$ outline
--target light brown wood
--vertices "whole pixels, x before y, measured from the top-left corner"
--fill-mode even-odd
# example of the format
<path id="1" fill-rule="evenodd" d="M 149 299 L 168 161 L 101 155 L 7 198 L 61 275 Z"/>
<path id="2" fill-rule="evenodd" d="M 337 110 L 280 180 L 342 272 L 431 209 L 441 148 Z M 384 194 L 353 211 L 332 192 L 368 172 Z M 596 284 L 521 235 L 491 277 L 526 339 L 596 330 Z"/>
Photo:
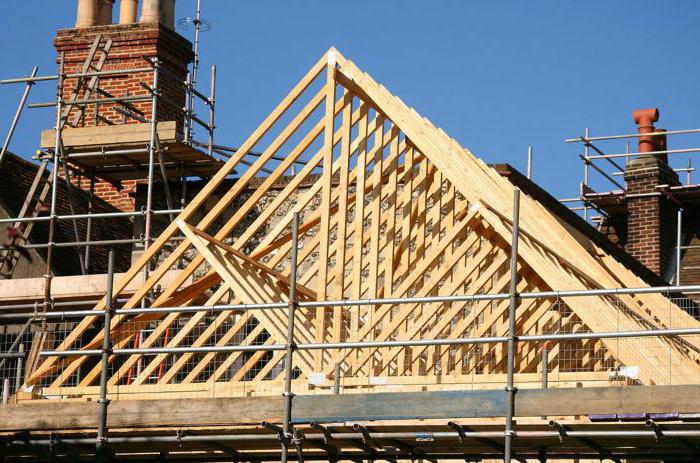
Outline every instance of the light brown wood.
<path id="1" fill-rule="evenodd" d="M 85 149 L 105 146 L 137 144 L 147 145 L 150 140 L 151 124 L 145 123 L 122 125 L 106 125 L 86 127 L 65 127 L 61 133 L 64 146 L 73 149 Z M 157 124 L 157 134 L 161 143 L 177 142 L 176 121 L 165 121 Z M 52 148 L 55 144 L 55 129 L 41 131 L 41 148 Z"/>
<path id="2" fill-rule="evenodd" d="M 513 185 L 339 54 L 331 49 L 250 137 L 235 156 L 116 286 L 117 295 L 126 295 L 148 262 L 180 228 L 186 239 L 151 272 L 149 279 L 131 293 L 128 308 L 161 284 L 152 306 L 186 305 L 199 298 L 209 303 L 286 301 L 289 287 L 292 215 L 300 212 L 298 293 L 301 300 L 316 300 L 496 293 L 508 291 Z M 502 342 L 483 345 L 373 348 L 300 351 L 294 356 L 298 375 L 294 387 L 316 390 L 304 382 L 329 377 L 340 362 L 344 384 L 371 388 L 375 380 L 404 389 L 423 387 L 448 388 L 477 387 L 484 378 L 500 382 L 505 371 L 505 350 Z M 298 311 L 297 343 L 502 336 L 507 332 L 507 300 L 464 303 L 424 304 L 414 303 L 304 309 Z M 518 290 L 574 290 L 626 286 L 646 286 L 636 275 L 525 193 L 521 200 Z M 518 309 L 518 333 L 609 331 L 700 326 L 699 322 L 662 295 L 632 295 L 613 298 L 596 296 L 522 302 Z M 642 384 L 696 384 L 700 379 L 698 336 L 671 341 L 649 337 L 624 340 L 603 340 L 550 346 L 553 375 L 567 375 L 568 362 L 577 365 L 577 381 L 592 386 L 621 365 L 639 366 Z M 171 362 L 165 354 L 148 359 L 130 355 L 110 378 L 111 388 L 121 385 L 130 367 L 146 361 L 131 387 L 185 388 L 204 382 L 214 389 L 224 382 L 238 394 L 279 392 L 281 353 L 186 354 Z M 152 324 L 143 346 L 159 345 L 169 329 L 168 346 L 247 345 L 254 343 L 278 347 L 286 343 L 286 315 L 283 310 L 225 311 L 211 318 L 202 312 L 185 319 L 179 313 L 113 319 L 116 346 L 132 343 L 137 323 Z M 49 389 L 65 388 L 69 377 L 79 371 L 86 358 L 73 358 L 67 362 L 47 360 L 32 374 L 31 384 L 58 372 Z M 223 179 L 253 149 L 262 153 L 197 221 L 193 220 L 195 210 L 211 198 Z M 538 375 L 538 344 L 521 345 L 516 361 L 518 375 Z M 92 324 L 84 320 L 57 348 L 76 348 L 76 342 Z M 273 187 L 297 161 L 307 162 L 285 186 L 273 191 Z M 163 278 L 187 252 L 192 259 L 165 287 Z M 99 367 L 82 372 L 81 388 L 96 386 Z M 144 384 L 165 363 L 163 374 L 154 385 Z M 80 348 L 98 348 L 100 333 Z M 266 179 L 256 180 L 264 168 L 273 172 Z M 229 205 L 246 192 L 235 210 Z M 445 381 L 450 376 L 464 383 Z M 193 274 L 205 275 L 192 282 Z"/>

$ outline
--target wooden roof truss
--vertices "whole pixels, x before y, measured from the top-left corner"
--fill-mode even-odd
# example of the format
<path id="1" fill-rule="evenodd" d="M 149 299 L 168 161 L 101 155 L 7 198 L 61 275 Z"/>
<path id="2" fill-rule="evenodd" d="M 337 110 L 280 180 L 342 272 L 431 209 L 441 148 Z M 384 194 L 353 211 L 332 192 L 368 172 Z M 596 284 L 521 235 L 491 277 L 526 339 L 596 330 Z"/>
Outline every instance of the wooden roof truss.
<path id="1" fill-rule="evenodd" d="M 149 296 L 153 307 L 197 304 L 278 302 L 287 300 L 292 214 L 300 212 L 298 292 L 303 301 L 507 292 L 513 189 L 511 184 L 332 48 L 300 81 L 213 178 L 115 286 L 115 297 L 158 256 L 160 263 L 149 272 L 148 280 L 123 306 L 136 307 Z M 470 303 L 411 304 L 299 310 L 296 343 L 490 336 L 507 335 L 507 301 L 482 301 Z M 518 291 L 646 286 L 633 273 L 530 197 L 522 195 Z M 339 362 L 346 378 L 382 377 L 389 383 L 410 377 L 418 384 L 435 384 L 442 377 L 469 378 L 479 374 L 497 374 L 505 372 L 505 346 L 497 343 L 472 346 L 300 351 L 294 358 L 300 382 L 319 372 L 330 376 Z M 115 347 L 154 347 L 266 344 L 285 344 L 286 314 L 285 309 L 115 316 L 111 325 Z M 699 326 L 697 321 L 660 294 L 523 300 L 518 310 L 518 333 L 609 331 Z M 281 380 L 284 351 L 267 352 L 199 353 L 113 356 L 110 385 L 165 385 L 193 383 L 273 382 Z M 602 372 L 624 364 L 640 366 L 640 380 L 646 384 L 698 383 L 697 339 L 644 339 L 573 341 L 550 346 L 550 364 L 562 368 L 564 356 L 573 363 L 566 371 Z M 100 365 L 86 356 L 45 360 L 31 374 L 29 382 L 52 387 L 93 386 L 99 382 Z M 59 349 L 98 348 L 101 343 L 100 316 L 84 318 L 55 348 Z M 537 372 L 539 345 L 520 344 L 516 366 L 519 373 Z M 159 280 L 183 259 L 189 260 L 173 284 L 160 289 Z M 236 167 L 242 172 L 239 180 L 223 193 L 213 193 Z M 242 168 L 241 161 L 252 149 L 262 153 L 250 167 Z M 180 233 L 185 238 L 173 248 L 166 241 Z M 263 168 L 273 172 L 260 179 Z M 104 310 L 104 301 L 94 308 Z"/>

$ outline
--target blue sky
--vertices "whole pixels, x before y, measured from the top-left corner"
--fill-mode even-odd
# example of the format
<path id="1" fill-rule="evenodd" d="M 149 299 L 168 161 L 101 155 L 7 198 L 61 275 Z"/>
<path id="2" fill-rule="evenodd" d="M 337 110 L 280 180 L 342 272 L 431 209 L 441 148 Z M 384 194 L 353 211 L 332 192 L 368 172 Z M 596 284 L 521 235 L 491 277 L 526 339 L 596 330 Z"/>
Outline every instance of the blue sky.
<path id="1" fill-rule="evenodd" d="M 213 27 L 202 36 L 202 68 L 217 63 L 219 72 L 218 111 L 219 142 L 237 146 L 328 47 L 334 46 L 388 88 L 487 162 L 508 162 L 524 171 L 527 145 L 534 145 L 534 179 L 558 197 L 577 195 L 582 169 L 576 146 L 564 143 L 563 138 L 579 136 L 587 126 L 593 135 L 633 132 L 632 109 L 656 106 L 662 111 L 661 128 L 678 129 L 699 127 L 697 110 L 700 106 L 700 66 L 696 51 L 700 36 L 696 23 L 700 10 L 698 1 L 501 1 L 335 0 L 203 0 L 203 15 Z M 2 0 L 3 77 L 24 75 L 37 63 L 44 74 L 55 72 L 52 38 L 56 29 L 74 25 L 76 0 Z M 28 112 L 12 145 L 14 151 L 30 157 L 39 143 L 38 130 L 52 126 L 51 109 Z M 4 109 L 0 115 L 0 132 L 4 138 L 22 89 L 3 85 L 0 89 Z M 700 146 L 700 137 L 672 138 L 669 147 Z M 178 0 L 177 17 L 193 15 L 195 0 Z M 32 102 L 51 98 L 51 85 L 42 85 L 33 92 Z M 624 143 L 602 145 L 612 152 L 624 151 Z M 687 155 L 676 158 L 679 165 L 687 161 Z M 600 190 L 611 187 L 600 181 Z"/>

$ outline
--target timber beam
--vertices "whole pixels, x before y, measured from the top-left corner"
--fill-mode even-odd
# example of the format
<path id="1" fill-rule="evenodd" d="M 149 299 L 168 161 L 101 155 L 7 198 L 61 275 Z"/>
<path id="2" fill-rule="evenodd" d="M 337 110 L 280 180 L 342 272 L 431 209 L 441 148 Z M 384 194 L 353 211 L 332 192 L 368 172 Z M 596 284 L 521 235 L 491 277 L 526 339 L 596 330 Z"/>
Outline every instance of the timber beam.
<path id="1" fill-rule="evenodd" d="M 491 390 L 487 391 L 455 391 L 376 393 L 339 395 L 300 395 L 295 398 L 294 424 L 334 422 L 504 417 L 506 396 L 504 391 Z M 624 388 L 571 388 L 540 390 L 519 389 L 515 409 L 515 416 L 522 417 L 639 413 L 700 413 L 700 397 L 697 393 L 697 386 L 683 386 L 640 386 Z M 119 400 L 111 403 L 108 424 L 110 429 L 128 428 L 205 427 L 258 424 L 263 421 L 277 423 L 282 422 L 283 399 L 279 397 L 248 397 L 244 398 L 226 398 L 192 399 L 185 402 L 175 399 L 137 400 Z M 97 402 L 75 402 L 48 401 L 0 406 L 0 431 L 54 431 L 93 428 L 97 427 L 98 407 Z"/>

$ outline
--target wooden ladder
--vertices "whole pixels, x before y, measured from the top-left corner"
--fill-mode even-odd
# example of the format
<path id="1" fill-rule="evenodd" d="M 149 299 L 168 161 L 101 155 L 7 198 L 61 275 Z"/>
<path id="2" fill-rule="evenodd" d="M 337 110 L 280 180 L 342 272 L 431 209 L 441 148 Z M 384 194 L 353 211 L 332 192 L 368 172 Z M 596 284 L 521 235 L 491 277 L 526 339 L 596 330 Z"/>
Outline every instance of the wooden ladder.
<path id="1" fill-rule="evenodd" d="M 81 69 L 81 74 L 92 72 L 99 72 L 102 70 L 113 43 L 111 39 L 107 39 L 106 43 L 101 48 L 102 34 L 97 34 L 89 50 L 88 55 Z M 81 77 L 77 78 L 76 83 L 70 95 L 69 100 L 76 100 L 83 90 L 82 99 L 89 99 L 96 90 L 99 83 L 99 76 L 91 76 L 88 81 L 86 77 Z M 76 105 L 69 105 L 64 108 L 61 117 L 62 128 L 70 118 L 70 125 L 75 128 L 85 113 L 86 105 L 74 106 Z M 100 56 L 94 64 L 93 62 L 98 52 L 100 52 Z M 77 108 L 76 112 L 70 117 L 74 107 Z"/>
<path id="2" fill-rule="evenodd" d="M 0 250 L 0 278 L 5 279 L 11 278 L 17 264 L 26 250 L 22 248 L 27 242 L 35 223 L 34 221 L 19 221 L 12 224 L 8 229 L 8 235 L 9 239 L 5 249 Z M 18 215 L 19 219 L 39 217 L 38 216 L 46 205 L 46 199 L 51 188 L 52 180 L 52 176 L 49 175 L 43 186 L 37 199 L 32 206 L 33 200 L 37 190 L 43 179 L 48 162 L 48 160 L 43 160 L 40 165 L 20 211 Z"/>

